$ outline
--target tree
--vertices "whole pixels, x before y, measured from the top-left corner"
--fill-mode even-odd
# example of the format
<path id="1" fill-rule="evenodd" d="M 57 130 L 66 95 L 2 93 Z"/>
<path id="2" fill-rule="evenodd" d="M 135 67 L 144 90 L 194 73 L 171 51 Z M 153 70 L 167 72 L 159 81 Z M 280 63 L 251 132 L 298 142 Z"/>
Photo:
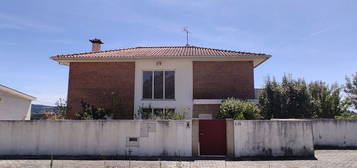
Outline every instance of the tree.
<path id="1" fill-rule="evenodd" d="M 259 103 L 263 118 L 268 119 L 273 118 L 279 116 L 281 116 L 281 99 L 282 95 L 280 89 L 280 84 L 277 82 L 276 82 L 275 78 L 271 79 L 268 77 L 265 83 L 265 87 L 262 92 L 260 97 L 259 98 Z"/>
<path id="2" fill-rule="evenodd" d="M 274 78 L 272 79 L 268 78 L 265 83 L 265 87 L 259 99 L 259 105 L 262 114 L 265 119 L 278 118 L 333 118 L 343 112 L 341 104 L 340 88 L 336 85 L 330 86 L 323 82 L 319 81 L 309 82 L 311 83 L 307 84 L 304 79 L 293 79 L 290 75 L 288 76 L 284 75 L 281 83 L 277 82 Z"/>
<path id="3" fill-rule="evenodd" d="M 337 86 L 337 84 L 330 86 L 325 83 L 321 81 L 314 81 L 316 82 L 311 82 L 309 85 L 309 91 L 312 98 L 311 100 L 313 112 L 315 118 L 333 118 L 336 116 L 341 114 L 343 110 L 342 111 L 340 92 L 341 89 Z"/>
<path id="4" fill-rule="evenodd" d="M 68 110 L 67 101 L 64 99 L 60 98 L 55 104 L 56 106 L 54 110 L 55 113 L 61 116 L 63 116 L 64 119 L 67 114 Z"/>
<path id="5" fill-rule="evenodd" d="M 288 76 L 283 76 L 281 87 L 282 96 L 280 102 L 283 103 L 281 107 L 281 113 L 281 117 L 284 118 L 311 118 L 312 116 L 311 106 L 310 101 L 311 103 L 311 98 L 309 94 L 307 85 L 304 79 L 302 79 L 294 80 L 290 75 Z"/>
<path id="6" fill-rule="evenodd" d="M 357 71 L 356 73 L 352 75 L 352 78 L 346 77 L 346 83 L 344 89 L 345 93 L 347 94 L 347 98 L 348 98 L 352 105 L 352 109 L 353 107 L 356 111 L 357 109 Z"/>
<path id="7" fill-rule="evenodd" d="M 262 114 L 265 119 L 278 118 L 311 118 L 312 116 L 311 106 L 310 102 L 311 100 L 306 83 L 303 79 L 294 80 L 289 76 L 284 75 L 281 83 L 277 82 L 274 78 L 272 79 L 268 78 L 266 81 L 265 86 L 261 95 L 259 98 L 259 104 Z"/>
<path id="8" fill-rule="evenodd" d="M 48 120 L 62 120 L 66 119 L 66 115 L 68 111 L 67 101 L 61 98 L 60 99 L 56 101 L 55 105 L 57 105 L 53 108 L 51 108 L 47 110 L 42 114 L 44 114 L 41 119 Z"/>
<path id="9" fill-rule="evenodd" d="M 260 119 L 261 117 L 257 105 L 253 103 L 243 101 L 238 99 L 233 98 L 229 98 L 225 100 L 224 100 L 220 106 L 220 109 L 216 117 L 220 119 L 231 118 L 237 120 L 245 120 Z"/>

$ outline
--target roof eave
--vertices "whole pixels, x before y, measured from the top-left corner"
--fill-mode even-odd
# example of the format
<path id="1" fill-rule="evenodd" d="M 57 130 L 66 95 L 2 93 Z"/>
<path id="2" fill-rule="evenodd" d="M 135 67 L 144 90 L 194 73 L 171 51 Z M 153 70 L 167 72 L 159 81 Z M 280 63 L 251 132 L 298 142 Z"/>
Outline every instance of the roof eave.
<path id="1" fill-rule="evenodd" d="M 254 68 L 258 67 L 258 66 L 266 61 L 273 56 L 271 55 L 265 55 L 265 59 L 264 57 L 263 61 L 260 62 L 254 66 Z"/>
<path id="2" fill-rule="evenodd" d="M 4 85 L 0 85 L 0 90 L 1 90 L 12 95 L 18 96 L 31 101 L 35 101 L 36 99 L 36 97 L 31 96 L 22 92 L 16 90 L 5 86 Z"/>
<path id="3" fill-rule="evenodd" d="M 271 57 L 271 55 L 250 55 L 248 56 L 128 56 L 124 57 L 112 56 L 104 56 L 88 57 L 64 58 L 60 56 L 55 56 L 49 57 L 53 60 L 58 62 L 63 65 L 69 65 L 70 62 L 75 62 L 88 60 L 89 61 L 96 61 L 96 60 L 100 61 L 107 60 L 111 61 L 120 60 L 128 60 L 149 59 L 223 59 L 227 58 L 232 59 L 230 58 L 245 59 L 262 59 L 263 57 L 263 61 L 261 61 L 253 67 L 256 67 Z"/>

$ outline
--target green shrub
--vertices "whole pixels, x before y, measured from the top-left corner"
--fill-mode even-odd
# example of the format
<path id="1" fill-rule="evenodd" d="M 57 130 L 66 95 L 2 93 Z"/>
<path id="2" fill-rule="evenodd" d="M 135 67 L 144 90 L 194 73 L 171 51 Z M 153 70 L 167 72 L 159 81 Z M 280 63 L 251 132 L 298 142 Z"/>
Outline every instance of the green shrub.
<path id="1" fill-rule="evenodd" d="M 139 107 L 138 111 L 135 115 L 136 120 L 137 119 L 152 120 L 184 120 L 185 118 L 185 112 L 175 112 L 175 109 L 152 109 L 151 106 L 146 107 L 140 106 L 142 107 Z"/>
<path id="2" fill-rule="evenodd" d="M 265 83 L 265 87 L 262 92 L 259 98 L 259 105 L 262 115 L 265 119 L 278 118 L 333 118 L 341 114 L 346 109 L 341 103 L 340 87 L 337 84 L 329 85 L 324 82 L 318 81 L 307 82 L 303 79 L 293 79 L 290 74 L 289 76 L 284 75 L 281 82 L 277 82 L 274 78 L 272 79 L 268 78 Z"/>
<path id="3" fill-rule="evenodd" d="M 335 117 L 337 119 L 357 119 L 357 113 L 351 112 L 344 112 L 340 115 Z"/>
<path id="4" fill-rule="evenodd" d="M 82 101 L 81 100 L 82 111 L 81 111 L 77 113 L 76 114 L 77 119 L 82 120 L 105 120 L 103 119 L 111 118 L 112 114 L 112 111 L 104 108 L 98 107 L 93 106 L 95 105 L 90 105 L 89 103 Z"/>
<path id="5" fill-rule="evenodd" d="M 220 106 L 220 109 L 216 117 L 220 119 L 231 118 L 237 120 L 247 120 L 260 119 L 261 117 L 259 111 L 259 110 L 256 104 L 248 102 L 233 98 L 229 98 L 225 100 L 224 100 Z"/>

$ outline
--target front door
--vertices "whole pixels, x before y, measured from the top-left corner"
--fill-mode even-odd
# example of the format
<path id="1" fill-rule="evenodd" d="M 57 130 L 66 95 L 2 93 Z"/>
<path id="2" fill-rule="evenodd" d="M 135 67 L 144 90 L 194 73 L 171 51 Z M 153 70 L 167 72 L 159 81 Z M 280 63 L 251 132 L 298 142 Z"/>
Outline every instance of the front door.
<path id="1" fill-rule="evenodd" d="M 200 155 L 223 156 L 227 155 L 226 154 L 226 124 L 225 120 L 199 120 L 199 135 Z"/>

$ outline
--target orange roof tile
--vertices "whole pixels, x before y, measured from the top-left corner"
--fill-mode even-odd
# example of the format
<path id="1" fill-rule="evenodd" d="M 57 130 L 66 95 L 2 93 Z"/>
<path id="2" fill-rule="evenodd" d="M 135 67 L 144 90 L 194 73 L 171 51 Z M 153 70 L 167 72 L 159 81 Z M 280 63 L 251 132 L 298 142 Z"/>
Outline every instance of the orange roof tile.
<path id="1" fill-rule="evenodd" d="M 207 57 L 211 56 L 215 57 L 220 56 L 224 57 L 225 56 L 268 56 L 267 54 L 259 53 L 239 52 L 241 51 L 224 50 L 218 49 L 208 48 L 193 46 L 162 46 L 158 47 L 139 47 L 120 49 L 110 50 L 95 52 L 88 52 L 75 54 L 57 55 L 50 58 L 57 59 L 85 58 L 94 57 L 130 57 L 128 58 L 143 57 L 186 57 L 193 56 L 197 57 L 202 56 Z"/>
<path id="2" fill-rule="evenodd" d="M 137 47 L 120 49 L 100 51 L 98 52 L 88 52 L 73 54 L 60 55 L 52 56 L 51 59 L 55 60 L 61 63 L 68 65 L 69 62 L 74 62 L 80 60 L 99 60 L 133 59 L 161 58 L 224 58 L 228 57 L 239 58 L 251 58 L 260 59 L 260 61 L 256 62 L 255 65 L 256 66 L 263 62 L 267 59 L 271 57 L 271 55 L 261 53 L 239 52 L 241 51 L 226 50 L 209 48 L 193 46 L 189 45 L 190 46 L 171 46 L 149 47 Z"/>

